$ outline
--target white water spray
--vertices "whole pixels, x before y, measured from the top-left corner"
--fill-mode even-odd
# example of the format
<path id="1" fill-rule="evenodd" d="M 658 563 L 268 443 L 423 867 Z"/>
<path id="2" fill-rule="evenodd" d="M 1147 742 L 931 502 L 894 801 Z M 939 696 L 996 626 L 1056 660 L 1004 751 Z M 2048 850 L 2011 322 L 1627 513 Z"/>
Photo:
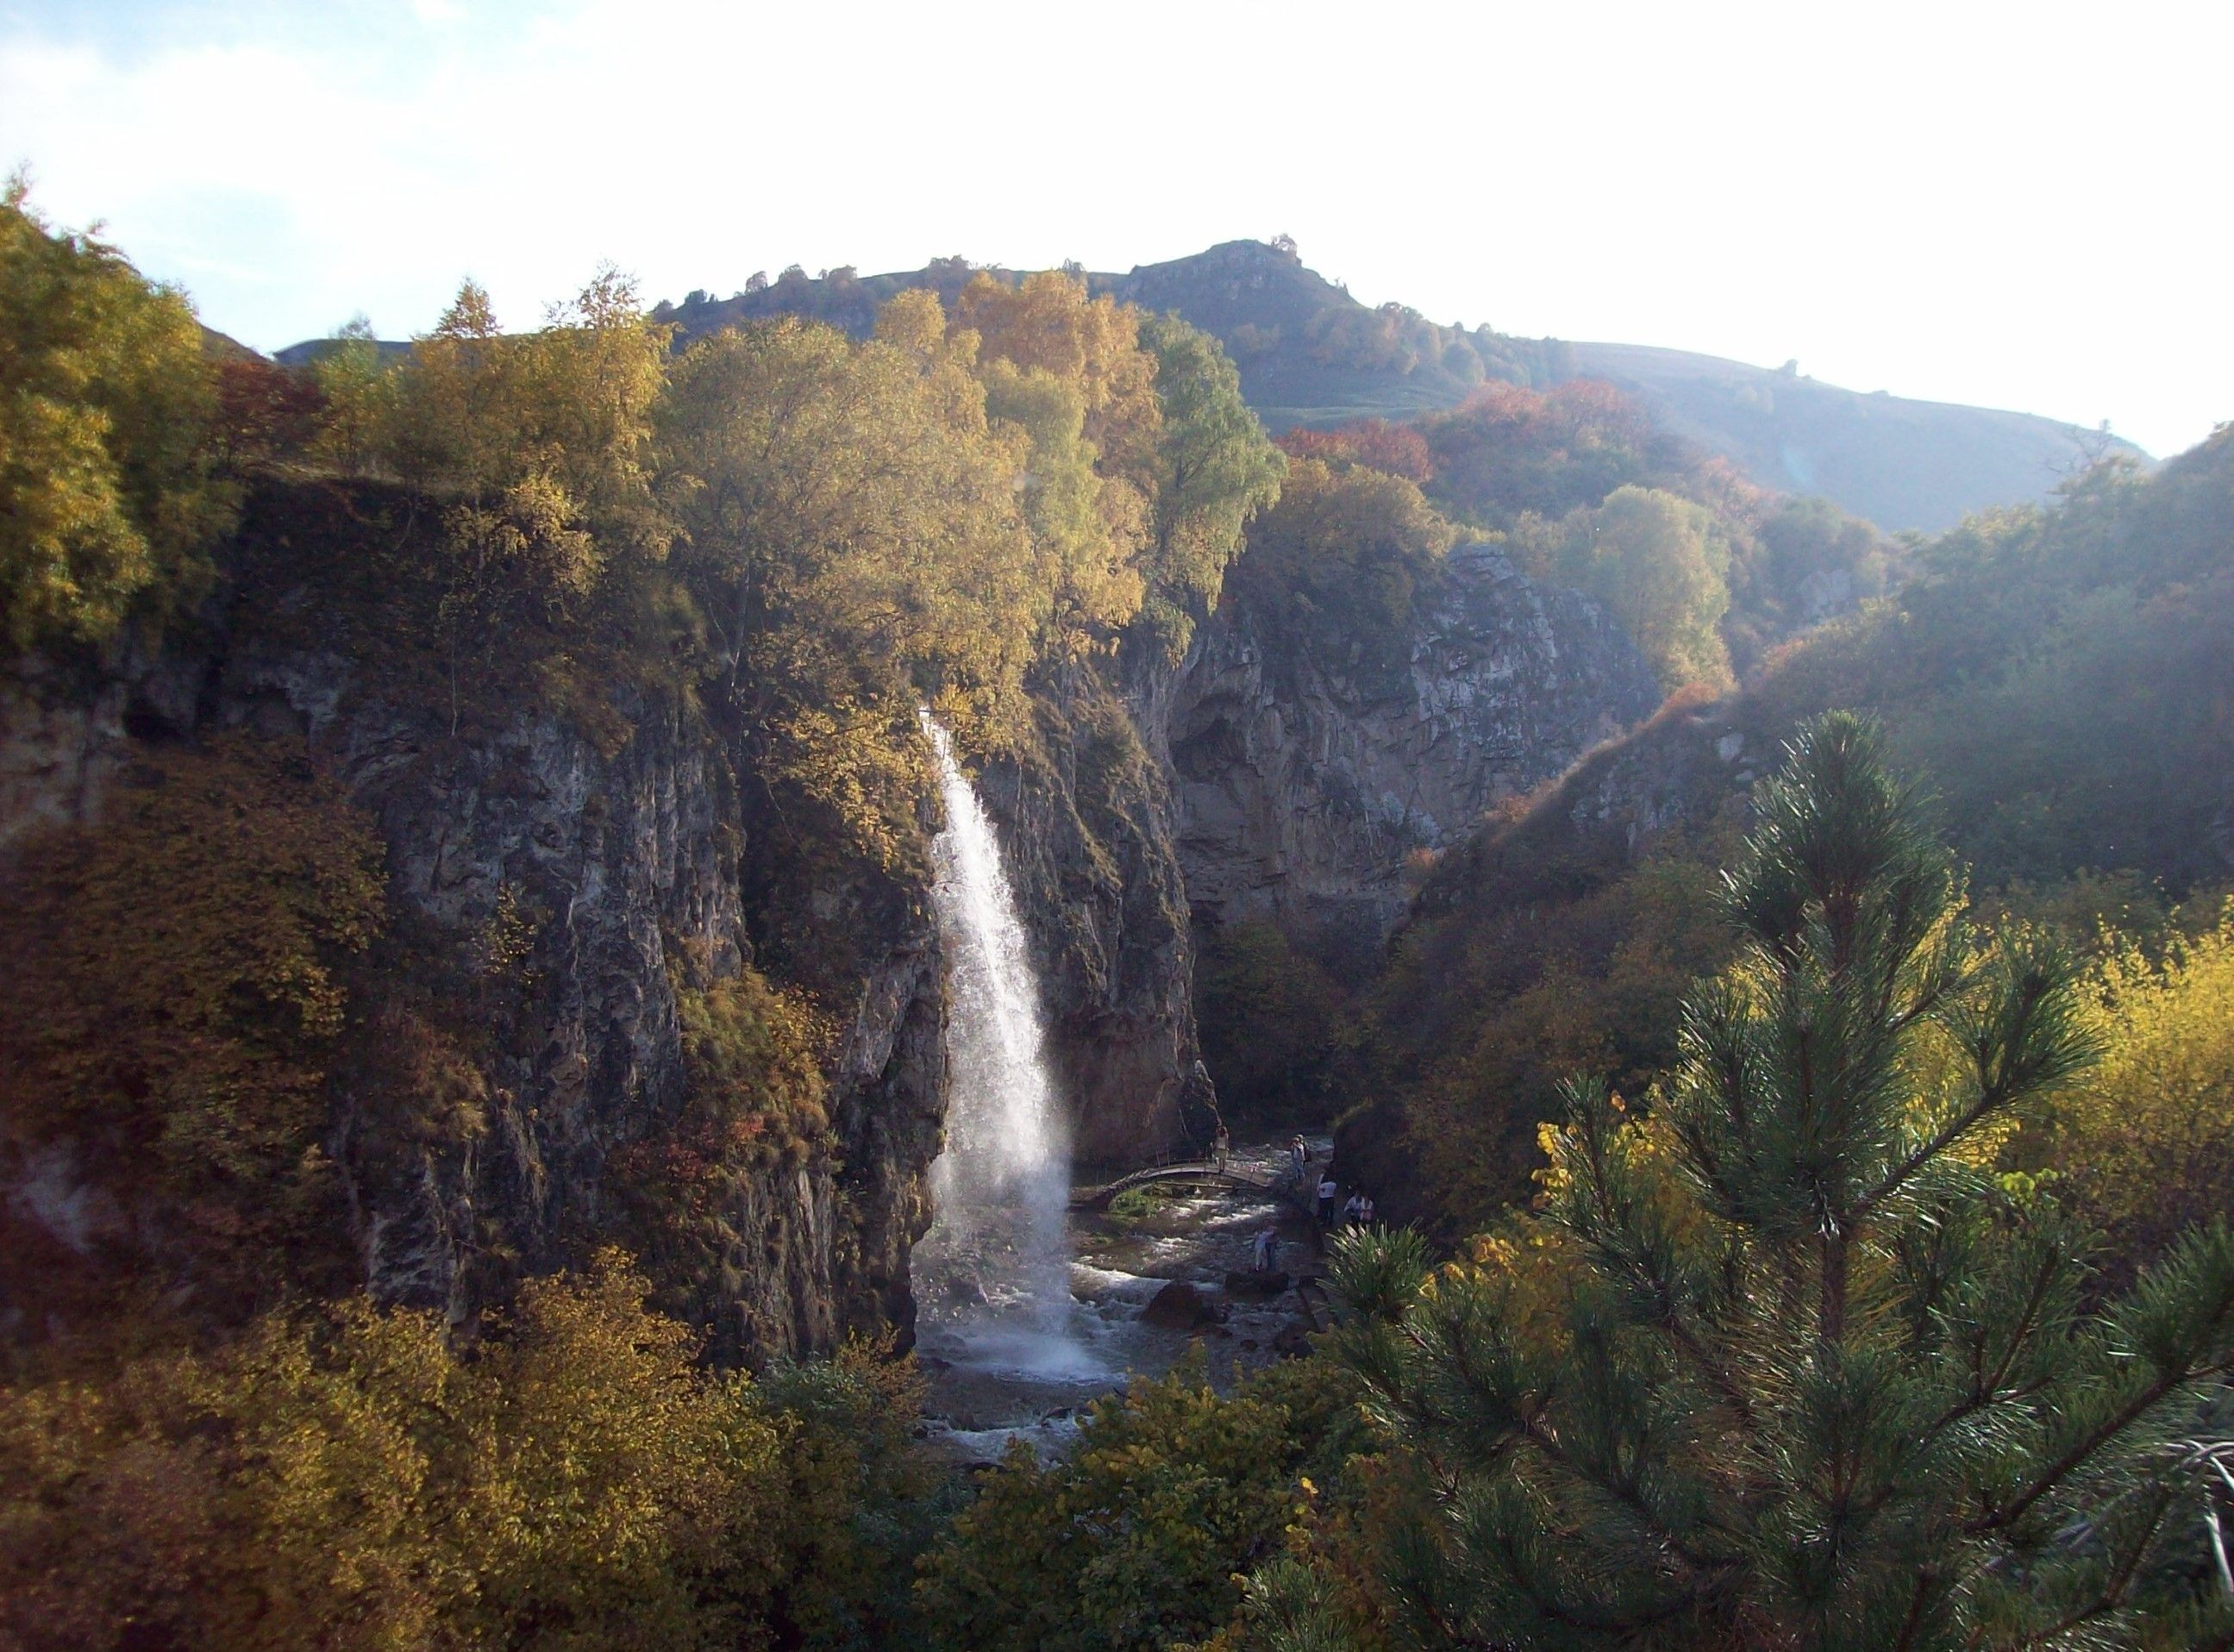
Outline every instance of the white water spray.
<path id="1" fill-rule="evenodd" d="M 1084 1356 L 1071 1335 L 1072 1302 L 1065 1218 L 1069 1192 L 1068 1141 L 1047 1066 L 1039 986 L 996 836 L 981 802 L 955 761 L 948 733 L 924 710 L 920 720 L 937 761 L 947 823 L 933 844 L 936 914 L 950 972 L 947 1045 L 950 1099 L 944 1152 L 931 1169 L 934 1225 L 915 1253 L 919 1299 L 929 1315 L 945 1322 L 972 1355 L 1049 1371 L 1079 1364 Z"/>

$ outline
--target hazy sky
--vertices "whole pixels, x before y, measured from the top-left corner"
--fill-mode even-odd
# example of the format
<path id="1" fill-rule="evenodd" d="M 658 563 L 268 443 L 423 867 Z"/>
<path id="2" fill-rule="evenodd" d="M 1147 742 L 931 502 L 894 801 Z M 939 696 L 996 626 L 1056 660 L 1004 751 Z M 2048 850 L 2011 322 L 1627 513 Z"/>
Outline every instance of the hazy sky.
<path id="1" fill-rule="evenodd" d="M 2234 4 L 1891 3 L 1380 3 L 807 4 L 435 0 L 0 0 L 0 165 L 29 161 L 42 211 L 73 226 L 98 217 L 144 270 L 186 285 L 211 324 L 266 349 L 325 331 L 361 310 L 389 337 L 427 328 L 464 272 L 485 282 L 509 324 L 526 325 L 606 258 L 639 274 L 647 297 L 736 290 L 754 270 L 918 267 L 931 256 L 1124 270 L 1236 238 L 1293 234 L 1307 262 L 1371 302 L 1401 298 L 1432 317 L 1520 334 L 1665 344 L 1802 370 L 1849 386 L 2100 421 L 2160 454 L 2190 445 L 2234 413 L 2234 316 L 2224 158 Z"/>

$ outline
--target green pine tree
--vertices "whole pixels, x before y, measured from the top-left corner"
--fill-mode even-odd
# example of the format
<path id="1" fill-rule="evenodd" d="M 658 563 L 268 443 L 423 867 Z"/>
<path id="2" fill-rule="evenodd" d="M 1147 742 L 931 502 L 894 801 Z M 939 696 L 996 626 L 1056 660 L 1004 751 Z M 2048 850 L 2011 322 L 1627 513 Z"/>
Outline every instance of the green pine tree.
<path id="1" fill-rule="evenodd" d="M 2036 936 L 1966 931 L 1957 876 L 1865 722 L 1839 715 L 1807 728 L 1760 800 L 1759 822 L 1727 896 L 1744 944 L 1739 963 L 1691 998 L 1676 1071 L 1642 1118 L 1597 1081 L 1571 1084 L 1534 1244 L 1438 1270 L 1410 1235 L 1353 1241 L 1336 1263 L 1352 1316 L 1336 1342 L 1395 1437 L 1427 1460 L 1442 1494 L 1420 1541 L 1390 1540 L 1386 1586 L 1419 1644 L 1494 1648 L 1847 1649 L 2183 1647 L 2234 1645 L 2234 1618 L 2205 1539 L 2207 1422 L 2234 1367 L 2234 1238 L 2222 1222 L 2194 1233 L 2123 1299 L 2099 1301 L 2082 1233 L 1989 1173 L 1996 1134 L 2094 1058 L 2071 963 Z M 1297 1650 L 1335 1645 L 1328 1601 L 1292 1564 L 1257 1590 L 1264 1639 Z"/>

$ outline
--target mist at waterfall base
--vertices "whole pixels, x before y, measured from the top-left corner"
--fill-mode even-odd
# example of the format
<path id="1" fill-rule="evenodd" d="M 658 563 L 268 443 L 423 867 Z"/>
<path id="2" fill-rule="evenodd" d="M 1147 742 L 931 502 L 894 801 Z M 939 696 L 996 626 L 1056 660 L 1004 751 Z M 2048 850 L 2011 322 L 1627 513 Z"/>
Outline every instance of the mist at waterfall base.
<path id="1" fill-rule="evenodd" d="M 1092 1222 L 1081 1230 L 1091 1256 L 1080 1259 L 1069 1221 L 1070 1160 L 1066 1118 L 1046 1060 L 1044 1009 L 1027 938 L 990 818 L 954 755 L 949 734 L 924 712 L 921 722 L 937 761 L 947 825 L 933 841 L 935 910 L 947 968 L 949 1099 L 944 1151 L 931 1168 L 934 1224 L 912 1254 L 919 1354 L 930 1379 L 930 1411 L 942 1440 L 960 1457 L 987 1459 L 1020 1436 L 1047 1450 L 1065 1445 L 1081 1405 L 1123 1384 L 1130 1373 L 1166 1371 L 1191 1348 L 1190 1338 L 1144 1324 L 1141 1309 L 1171 1278 L 1196 1278 L 1206 1286 L 1246 1263 L 1251 1237 L 1267 1221 L 1286 1220 L 1278 1203 L 1220 1198 L 1173 1205 L 1166 1236 L 1117 1235 Z M 1271 1341 L 1278 1315 L 1244 1313 L 1210 1367 L 1226 1374 Z"/>

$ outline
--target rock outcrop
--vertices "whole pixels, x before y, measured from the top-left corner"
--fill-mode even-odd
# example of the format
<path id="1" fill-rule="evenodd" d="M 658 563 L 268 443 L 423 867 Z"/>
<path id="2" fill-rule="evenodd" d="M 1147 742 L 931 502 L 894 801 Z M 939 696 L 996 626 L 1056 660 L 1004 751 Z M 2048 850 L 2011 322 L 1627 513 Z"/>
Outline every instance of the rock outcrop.
<path id="1" fill-rule="evenodd" d="M 1179 814 L 1177 846 L 1194 917 L 1206 925 L 1267 918 L 1321 950 L 1336 953 L 1378 944 L 1403 913 L 1406 858 L 1455 842 L 1497 801 L 1527 791 L 1652 711 L 1660 698 L 1651 671 L 1604 611 L 1574 593 L 1537 585 L 1486 545 L 1457 548 L 1414 603 L 1408 659 L 1401 673 L 1358 669 L 1358 652 L 1247 607 L 1230 604 L 1206 630 L 1175 691 L 1168 729 Z"/>
<path id="2" fill-rule="evenodd" d="M 1192 997 L 1192 956 L 1185 886 L 1174 841 L 1173 802 L 1155 722 L 1139 698 L 1122 698 L 1098 679 L 1075 679 L 1044 693 L 1037 750 L 1028 761 L 997 763 L 979 778 L 980 790 L 1000 827 L 1010 878 L 1035 939 L 1060 1091 L 1072 1109 L 1074 1154 L 1088 1164 L 1135 1163 L 1189 1133 L 1206 1134 L 1188 1108 L 1198 1052 Z"/>
<path id="3" fill-rule="evenodd" d="M 343 1180 L 363 1282 L 378 1299 L 442 1309 L 460 1324 L 506 1290 L 511 1276 L 562 1267 L 618 1231 L 612 1163 L 678 1114 L 686 1083 L 673 958 L 719 979 L 750 957 L 739 862 L 762 849 L 745 837 L 726 742 L 677 695 L 638 694 L 617 706 L 632 731 L 608 754 L 561 715 L 523 708 L 493 734 L 458 741 L 427 715 L 384 698 L 340 658 L 218 652 L 101 685 L 85 716 L 17 697 L 7 720 L 20 748 L 65 723 L 71 752 L 9 800 L 14 820 L 50 823 L 91 818 L 100 800 L 85 778 L 129 761 L 128 718 L 98 715 L 114 698 L 128 698 L 144 732 L 185 739 L 244 725 L 276 738 L 299 737 L 374 819 L 386 850 L 389 910 L 436 951 L 473 949 L 506 911 L 521 915 L 520 993 L 506 1003 L 479 1063 L 487 1097 L 486 1128 L 462 1140 L 401 1140 L 380 1128 L 358 1074 L 336 1071 L 329 1152 Z M 728 1250 L 691 1302 L 722 1355 L 749 1360 L 831 1346 L 847 1330 L 911 1324 L 907 1250 L 929 1220 L 924 1174 L 937 1150 L 944 1099 L 939 952 L 921 889 L 866 876 L 831 881 L 829 909 L 872 960 L 858 977 L 828 1074 L 833 1141 L 739 1178 L 719 1212 Z"/>
<path id="4" fill-rule="evenodd" d="M 377 1299 L 441 1309 L 462 1326 L 523 1277 L 573 1264 L 605 1242 L 640 1250 L 667 1306 L 704 1324 L 717 1357 L 750 1361 L 832 1346 L 848 1331 L 912 1327 L 908 1252 L 930 1221 L 927 1177 L 945 1106 L 942 962 L 923 872 L 822 853 L 810 867 L 772 865 L 791 852 L 754 817 L 738 773 L 739 743 L 679 689 L 617 682 L 591 723 L 547 703 L 486 708 L 461 731 L 425 695 L 403 691 L 352 649 L 304 646 L 220 604 L 191 637 L 147 658 L 127 650 L 101 665 L 20 669 L 0 689 L 0 846 L 45 828 L 98 824 L 105 790 L 147 748 L 239 729 L 301 746 L 371 819 L 384 849 L 391 948 L 355 1002 L 373 1030 L 330 1072 L 325 1152 L 335 1166 L 360 1279 Z M 631 1147 L 657 1140 L 684 1108 L 687 1074 L 678 998 L 686 983 L 733 977 L 752 957 L 759 891 L 800 885 L 834 965 L 816 985 L 837 1031 L 824 1064 L 828 1132 L 765 1155 L 725 1182 L 689 1268 L 663 1270 L 621 1172 Z M 376 1049 L 415 963 L 444 983 L 493 980 L 474 960 L 508 926 L 504 983 L 452 1017 L 468 1047 L 478 1123 L 451 1133 L 394 1128 Z M 14 1216 L 93 1265 L 82 1214 L 116 1204 L 62 1145 L 0 1143 L 0 1191 Z M 258 611 L 311 600 L 302 591 L 258 589 Z M 114 1233 L 145 1229 L 127 1193 Z M 317 501 L 292 500 L 284 519 L 297 533 Z"/>

